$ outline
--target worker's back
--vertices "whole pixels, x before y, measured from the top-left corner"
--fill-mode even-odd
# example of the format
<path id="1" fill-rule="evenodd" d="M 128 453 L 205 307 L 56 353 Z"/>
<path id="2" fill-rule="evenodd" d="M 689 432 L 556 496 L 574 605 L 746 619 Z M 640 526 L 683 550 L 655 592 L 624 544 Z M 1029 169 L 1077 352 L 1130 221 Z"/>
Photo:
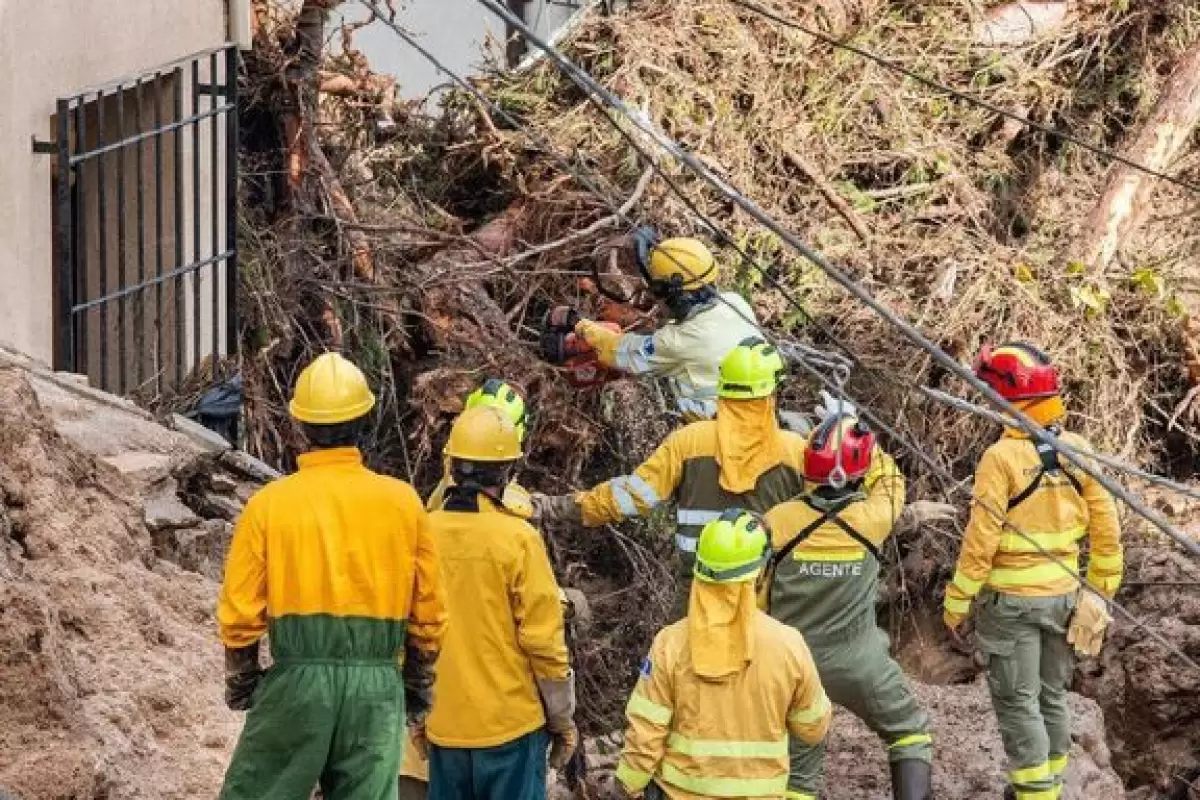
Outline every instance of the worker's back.
<path id="1" fill-rule="evenodd" d="M 225 586 L 219 612 L 223 639 L 233 647 L 241 644 L 241 627 L 269 619 L 272 650 L 277 660 L 316 658 L 337 660 L 369 657 L 392 658 L 403 646 L 406 629 L 417 638 L 433 634 L 423 628 L 441 626 L 441 608 L 432 609 L 430 597 L 414 597 L 417 569 L 437 572 L 426 531 L 426 518 L 419 496 L 407 483 L 366 470 L 356 448 L 335 448 L 301 455 L 299 472 L 268 485 L 249 500 L 240 525 L 251 534 L 245 558 L 257 566 L 245 572 L 248 583 L 260 578 L 266 585 L 266 609 L 247 607 L 258 594 L 256 586 Z M 432 592 L 434 583 L 428 580 L 423 591 Z"/>
<path id="2" fill-rule="evenodd" d="M 636 710 L 642 698 L 659 704 L 668 698 L 658 697 L 654 674 L 661 675 L 670 687 L 669 736 L 656 778 L 672 800 L 696 800 L 709 797 L 778 798 L 783 795 L 788 775 L 788 736 L 802 731 L 819 741 L 828 721 L 828 706 L 801 634 L 762 613 L 754 612 L 753 660 L 739 672 L 721 680 L 702 679 L 693 669 L 688 619 L 681 620 L 659 631 L 642 674 L 648 685 L 635 691 L 629 711 L 654 716 L 653 709 Z"/>
<path id="3" fill-rule="evenodd" d="M 694 418 L 710 418 L 715 414 L 719 369 L 722 359 L 744 339 L 762 336 L 753 310 L 740 295 L 734 292 L 722 292 L 711 306 L 680 322 L 671 322 L 659 329 L 654 336 L 655 354 L 650 357 L 651 364 L 661 364 L 661 375 L 667 379 L 682 411 Z"/>
<path id="4" fill-rule="evenodd" d="M 433 709 L 427 725 L 428 739 L 438 746 L 453 748 L 488 748 L 509 742 L 545 725 L 536 678 L 565 679 L 569 668 L 559 595 L 540 536 L 527 522 L 501 510 L 480 494 L 477 511 L 441 510 L 430 515 L 430 524 L 441 559 L 450 623 L 438 664 Z M 460 507 L 452 493 L 447 508 Z"/>

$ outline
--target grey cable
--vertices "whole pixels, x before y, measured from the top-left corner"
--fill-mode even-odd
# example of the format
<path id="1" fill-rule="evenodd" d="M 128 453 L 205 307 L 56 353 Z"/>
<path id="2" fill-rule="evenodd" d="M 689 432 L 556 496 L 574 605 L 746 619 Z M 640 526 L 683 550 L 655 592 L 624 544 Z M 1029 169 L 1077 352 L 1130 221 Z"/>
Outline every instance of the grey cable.
<path id="1" fill-rule="evenodd" d="M 495 0 L 476 0 L 508 22 L 550 58 L 567 77 L 587 92 L 592 102 L 602 107 L 606 105 L 622 115 L 648 136 L 665 152 L 673 156 L 734 204 L 815 265 L 879 316 L 898 330 L 911 342 L 928 353 L 941 365 L 980 393 L 994 406 L 1011 415 L 1019 428 L 1038 441 L 1053 447 L 1112 494 L 1127 504 L 1133 511 L 1149 521 L 1194 556 L 1200 556 L 1200 543 L 1191 540 L 1160 514 L 1146 505 L 1089 463 L 1085 455 L 1060 441 L 940 348 L 913 325 L 876 299 L 870 292 L 780 224 L 743 193 L 654 126 L 642 112 L 633 110 L 555 48 L 545 42 L 517 17 Z"/>

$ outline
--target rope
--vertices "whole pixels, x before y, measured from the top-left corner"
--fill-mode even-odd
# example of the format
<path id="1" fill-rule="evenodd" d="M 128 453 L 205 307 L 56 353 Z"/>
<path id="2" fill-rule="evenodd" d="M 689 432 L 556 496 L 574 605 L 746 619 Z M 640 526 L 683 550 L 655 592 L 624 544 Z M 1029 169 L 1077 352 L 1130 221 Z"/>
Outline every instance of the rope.
<path id="1" fill-rule="evenodd" d="M 508 22 L 532 43 L 544 51 L 561 72 L 587 92 L 590 100 L 601 108 L 606 105 L 627 119 L 657 144 L 660 149 L 677 159 L 727 199 L 815 265 L 880 317 L 897 329 L 911 342 L 929 354 L 948 371 L 960 378 L 986 398 L 990 403 L 1013 417 L 1017 427 L 1034 439 L 1055 449 L 1139 515 L 1149 521 L 1194 556 L 1200 557 L 1200 544 L 1187 537 L 1159 513 L 1146 505 L 1089 463 L 1086 456 L 1057 439 L 934 343 L 913 325 L 874 297 L 869 291 L 788 230 L 744 194 L 651 123 L 644 113 L 630 109 L 623 101 L 538 36 L 514 14 L 495 0 L 476 0 L 482 5 Z M 622 130 L 617 122 L 606 114 L 618 130 Z"/>
<path id="2" fill-rule="evenodd" d="M 435 67 L 492 111 L 541 147 L 570 174 L 610 207 L 613 212 L 632 224 L 633 220 L 617 205 L 607 198 L 592 181 L 576 169 L 570 161 L 559 155 L 551 144 L 503 109 L 465 79 L 445 66 L 398 26 L 380 15 L 380 20 L 413 47 Z M 821 383 L 840 397 L 855 404 L 864 418 L 884 431 L 926 464 L 934 474 L 951 484 L 957 493 L 965 491 L 945 469 L 938 464 L 924 451 L 893 430 L 881 419 L 847 393 L 840 383 L 830 378 L 809 362 L 810 357 L 821 364 L 823 358 L 832 361 L 836 357 L 799 343 L 783 343 L 797 359 L 797 363 Z M 1194 669 L 1200 672 L 1200 666 L 1172 643 L 1148 627 L 1147 623 L 1138 618 L 1114 600 L 1103 598 L 1130 621 L 1136 629 L 1143 630 L 1148 636 Z M 1084 582 L 1076 572 L 1023 531 L 1004 520 L 1005 515 L 992 508 L 987 511 L 1032 545 L 1049 560 L 1059 566 L 1085 590 L 1100 594 Z M 700 214 L 700 218 L 714 230 L 730 238 L 712 221 Z M 363 5 L 374 11 L 378 7 L 370 0 L 359 0 Z M 655 162 L 634 143 L 635 148 L 650 164 Z M 746 320 L 740 311 L 723 300 Z M 687 271 L 685 265 L 675 263 Z M 758 326 L 754 321 L 747 319 L 753 325 Z"/>

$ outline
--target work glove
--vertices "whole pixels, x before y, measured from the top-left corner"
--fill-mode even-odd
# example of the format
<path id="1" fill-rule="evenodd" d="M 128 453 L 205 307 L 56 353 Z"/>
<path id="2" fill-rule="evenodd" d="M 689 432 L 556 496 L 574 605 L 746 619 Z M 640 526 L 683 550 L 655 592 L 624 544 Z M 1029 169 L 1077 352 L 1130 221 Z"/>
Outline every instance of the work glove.
<path id="1" fill-rule="evenodd" d="M 856 406 L 847 399 L 835 397 L 825 389 L 819 392 L 820 402 L 815 406 L 814 411 L 819 420 L 823 420 L 832 415 L 840 413 L 844 415 L 857 418 L 858 412 Z"/>
<path id="2" fill-rule="evenodd" d="M 1078 594 L 1076 607 L 1069 624 L 1067 635 L 1068 643 L 1072 644 L 1077 652 L 1082 655 L 1097 656 L 1102 648 L 1105 631 L 1112 618 L 1109 612 L 1106 600 L 1085 588 L 1081 588 Z"/>
<path id="3" fill-rule="evenodd" d="M 560 680 L 538 678 L 537 682 L 546 717 L 546 726 L 552 740 L 549 756 L 549 766 L 557 770 L 562 769 L 570 759 L 578 745 L 579 735 L 574 723 L 574 717 L 576 706 L 574 673 L 570 670 L 565 678 Z"/>
<path id="4" fill-rule="evenodd" d="M 428 743 L 426 731 L 426 717 L 423 715 L 415 720 L 409 720 L 408 725 L 409 741 L 413 748 L 419 760 L 423 762 L 428 761 Z"/>
<path id="5" fill-rule="evenodd" d="M 958 507 L 951 504 L 932 501 L 917 500 L 905 505 L 895 524 L 894 535 L 897 535 L 917 530 L 923 526 L 935 522 L 945 522 L 954 520 L 958 513 Z"/>
<path id="6" fill-rule="evenodd" d="M 259 642 L 242 648 L 225 648 L 225 701 L 228 708 L 234 711 L 245 711 L 250 709 L 255 691 L 265 673 L 259 663 Z"/>
<path id="7" fill-rule="evenodd" d="M 410 642 L 406 644 L 402 676 L 405 694 L 405 704 L 407 721 L 410 726 L 419 725 L 423 728 L 424 720 L 432 706 L 432 692 L 435 676 L 435 667 L 438 653 L 423 650 Z"/>
<path id="8" fill-rule="evenodd" d="M 793 411 L 779 411 L 779 420 L 782 428 L 797 434 L 807 437 L 811 432 L 813 427 L 811 421 L 807 415 L 801 412 Z"/>
<path id="9" fill-rule="evenodd" d="M 531 493 L 530 498 L 533 510 L 532 517 L 533 522 L 582 522 L 582 511 L 574 495 L 565 495 L 553 496 L 536 493 Z"/>

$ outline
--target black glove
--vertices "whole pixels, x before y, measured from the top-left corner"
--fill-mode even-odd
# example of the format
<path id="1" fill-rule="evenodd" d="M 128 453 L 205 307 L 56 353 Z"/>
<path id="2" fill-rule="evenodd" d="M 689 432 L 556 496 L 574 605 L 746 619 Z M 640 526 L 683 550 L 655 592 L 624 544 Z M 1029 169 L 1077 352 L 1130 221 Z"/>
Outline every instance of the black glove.
<path id="1" fill-rule="evenodd" d="M 244 648 L 225 648 L 225 701 L 228 708 L 235 711 L 246 711 L 251 707 L 254 693 L 264 674 L 259 662 L 259 645 L 257 642 Z"/>
<path id="2" fill-rule="evenodd" d="M 405 657 L 402 672 L 405 694 L 406 716 L 410 725 L 420 725 L 432 706 L 432 690 L 434 682 L 437 653 L 429 653 L 409 643 L 405 649 Z"/>

